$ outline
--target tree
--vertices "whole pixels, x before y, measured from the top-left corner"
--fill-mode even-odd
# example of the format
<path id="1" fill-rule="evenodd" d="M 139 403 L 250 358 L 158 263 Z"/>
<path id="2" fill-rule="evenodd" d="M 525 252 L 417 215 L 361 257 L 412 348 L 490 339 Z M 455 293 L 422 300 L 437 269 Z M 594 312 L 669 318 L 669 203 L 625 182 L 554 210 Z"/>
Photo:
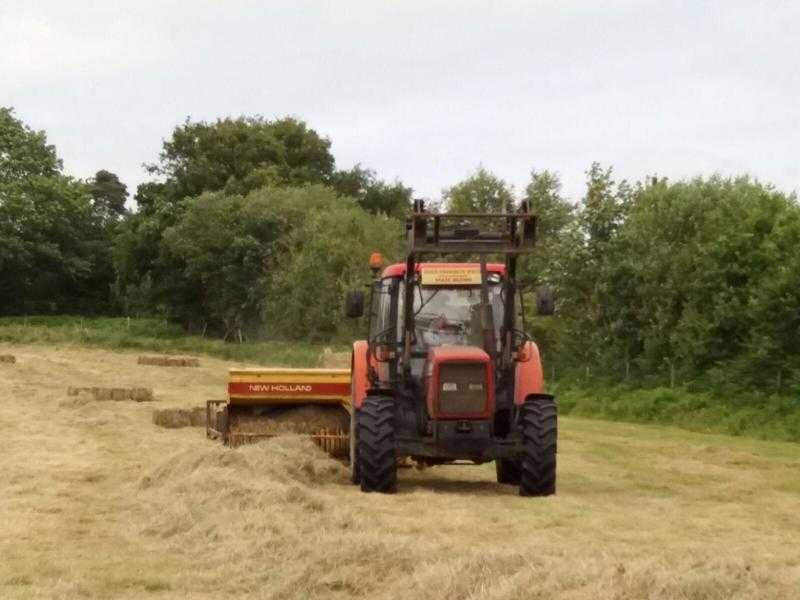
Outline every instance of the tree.
<path id="1" fill-rule="evenodd" d="M 628 293 L 627 280 L 622 274 L 626 265 L 623 255 L 619 252 L 618 233 L 623 224 L 632 193 L 626 181 L 615 183 L 611 167 L 604 169 L 595 162 L 588 171 L 586 193 L 576 212 L 573 223 L 561 230 L 562 240 L 554 251 L 557 258 L 557 268 L 549 270 L 557 286 L 559 311 L 566 325 L 562 355 L 568 357 L 573 365 L 621 364 L 625 360 L 626 350 L 609 345 L 617 329 L 631 322 L 623 316 L 626 309 L 625 302 L 613 303 L 612 298 L 623 297 Z M 533 188 L 541 189 L 546 180 Z M 561 211 L 556 211 L 556 220 Z"/>
<path id="2" fill-rule="evenodd" d="M 166 178 L 160 190 L 166 201 L 177 202 L 185 198 L 198 196 L 204 192 L 225 190 L 229 194 L 243 194 L 266 185 L 299 185 L 305 183 L 328 183 L 334 173 L 334 159 L 330 152 L 330 141 L 320 136 L 302 121 L 290 117 L 270 121 L 258 116 L 220 119 L 213 123 L 187 121 L 174 129 L 171 139 L 164 142 L 159 162 L 148 166 L 149 172 Z"/>
<path id="3" fill-rule="evenodd" d="M 532 170 L 530 182 L 525 189 L 524 201 L 528 204 L 529 210 L 537 216 L 537 228 L 536 245 L 533 256 L 526 262 L 527 268 L 526 277 L 530 283 L 554 282 L 558 278 L 556 273 L 563 270 L 562 258 L 568 253 L 567 247 L 573 239 L 568 230 L 575 224 L 575 207 L 561 195 L 561 183 L 558 175 L 547 170 L 539 172 Z"/>
<path id="4" fill-rule="evenodd" d="M 107 312 L 110 308 L 110 283 L 113 277 L 110 259 L 110 235 L 101 216 L 94 209 L 86 185 L 61 173 L 61 164 L 52 145 L 48 145 L 44 132 L 34 131 L 15 118 L 11 109 L 0 108 L 0 313 L 10 314 L 52 312 Z"/>
<path id="5" fill-rule="evenodd" d="M 305 340 L 328 340 L 335 336 L 345 322 L 342 303 L 346 290 L 362 288 L 369 284 L 371 277 L 368 267 L 371 252 L 380 252 L 389 260 L 399 258 L 402 238 L 402 222 L 395 219 L 366 213 L 354 204 L 339 200 L 330 210 L 309 212 L 307 218 L 286 237 L 287 250 L 279 260 L 264 312 L 265 321 L 271 332 L 285 338 Z"/>
<path id="6" fill-rule="evenodd" d="M 443 199 L 449 213 L 492 213 L 501 214 L 513 210 L 514 202 L 511 190 L 506 183 L 482 167 L 479 167 L 476 172 L 461 182 L 443 191 Z"/>
<path id="7" fill-rule="evenodd" d="M 412 189 L 405 186 L 399 181 L 389 184 L 376 178 L 375 172 L 357 165 L 350 170 L 338 171 L 333 176 L 333 186 L 340 195 L 353 197 L 361 208 L 373 214 L 382 214 L 402 219 L 409 212 L 411 201 Z"/>
<path id="8" fill-rule="evenodd" d="M 113 219 L 118 218 L 126 214 L 125 203 L 128 197 L 127 186 L 120 181 L 117 175 L 105 170 L 100 170 L 95 175 L 88 183 L 88 189 L 95 208 L 103 212 Z"/>
<path id="9" fill-rule="evenodd" d="M 217 332 L 227 339 L 237 339 L 252 334 L 308 339 L 329 339 L 339 326 L 341 297 L 346 286 L 366 283 L 370 273 L 366 267 L 370 251 L 381 250 L 391 255 L 400 239 L 400 222 L 363 212 L 353 200 L 339 197 L 329 188 L 316 185 L 297 188 L 273 187 L 259 189 L 246 196 L 211 193 L 186 201 L 181 219 L 164 233 L 158 265 L 170 265 L 175 277 L 168 282 L 156 279 L 159 286 L 170 285 L 168 292 L 159 296 L 171 317 L 211 332 Z"/>
<path id="10" fill-rule="evenodd" d="M 717 380 L 742 387 L 761 386 L 769 387 L 797 376 L 798 322 L 800 311 L 798 253 L 800 238 L 800 209 L 794 200 L 745 178 L 729 179 L 714 177 L 670 184 L 664 182 L 638 188 L 620 236 L 622 253 L 627 257 L 628 280 L 633 292 L 626 300 L 635 316 L 636 327 L 626 334 L 641 350 L 636 358 L 645 372 L 669 371 L 672 376 L 686 380 L 712 370 L 720 370 Z"/>
<path id="11" fill-rule="evenodd" d="M 0 107 L 0 184 L 7 185 L 24 181 L 36 177 L 49 177 L 58 174 L 62 167 L 61 160 L 57 158 L 54 146 L 47 144 L 45 132 L 32 130 L 14 117 L 13 109 L 9 107 Z"/>
<path id="12" fill-rule="evenodd" d="M 260 188 L 330 183 L 334 174 L 334 160 L 330 152 L 330 141 L 320 136 L 299 119 L 287 118 L 270 121 L 259 117 L 222 118 L 212 123 L 188 121 L 175 128 L 170 139 L 164 142 L 158 163 L 147 166 L 149 172 L 163 179 L 139 185 L 135 198 L 139 210 L 121 225 L 114 249 L 117 279 L 113 289 L 128 313 L 154 312 L 168 314 L 187 325 L 197 318 L 203 321 L 205 312 L 196 310 L 195 290 L 180 271 L 181 266 L 174 256 L 166 254 L 161 242 L 166 230 L 179 224 L 190 199 L 211 192 L 223 192 L 207 201 L 235 196 L 247 197 L 249 193 Z"/>

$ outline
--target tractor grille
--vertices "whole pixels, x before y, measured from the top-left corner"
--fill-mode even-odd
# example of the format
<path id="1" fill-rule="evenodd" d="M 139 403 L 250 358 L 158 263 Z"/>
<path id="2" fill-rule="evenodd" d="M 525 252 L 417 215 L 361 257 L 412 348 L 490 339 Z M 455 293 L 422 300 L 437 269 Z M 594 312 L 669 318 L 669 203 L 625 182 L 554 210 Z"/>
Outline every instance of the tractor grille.
<path id="1" fill-rule="evenodd" d="M 436 408 L 439 415 L 463 415 L 483 413 L 487 408 L 488 396 L 486 370 L 486 365 L 482 363 L 455 362 L 442 364 L 439 369 L 439 380 L 438 399 Z"/>

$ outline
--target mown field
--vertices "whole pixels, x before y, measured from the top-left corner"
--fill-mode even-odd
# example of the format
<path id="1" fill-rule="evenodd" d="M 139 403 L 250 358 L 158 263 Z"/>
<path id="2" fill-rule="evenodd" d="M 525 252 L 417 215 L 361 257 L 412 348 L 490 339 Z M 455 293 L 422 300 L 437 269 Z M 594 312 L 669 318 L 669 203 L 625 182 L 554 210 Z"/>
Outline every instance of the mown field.
<path id="1" fill-rule="evenodd" d="M 0 353 L 15 353 L 17 364 L 0 364 L 0 425 L 3 431 L 0 497 L 0 592 L 2 598 L 525 598 L 795 598 L 800 580 L 800 445 L 685 432 L 674 428 L 613 423 L 566 416 L 561 422 L 558 495 L 547 499 L 519 498 L 513 488 L 496 485 L 492 466 L 403 470 L 397 496 L 364 495 L 347 483 L 345 467 L 321 454 L 309 441 L 292 436 L 233 451 L 205 438 L 200 428 L 163 429 L 151 424 L 155 407 L 188 407 L 224 395 L 225 369 L 234 363 L 203 356 L 200 368 L 170 368 L 136 365 L 136 353 L 55 345 L 0 343 Z M 157 400 L 153 403 L 105 402 L 66 395 L 67 386 L 153 386 Z"/>

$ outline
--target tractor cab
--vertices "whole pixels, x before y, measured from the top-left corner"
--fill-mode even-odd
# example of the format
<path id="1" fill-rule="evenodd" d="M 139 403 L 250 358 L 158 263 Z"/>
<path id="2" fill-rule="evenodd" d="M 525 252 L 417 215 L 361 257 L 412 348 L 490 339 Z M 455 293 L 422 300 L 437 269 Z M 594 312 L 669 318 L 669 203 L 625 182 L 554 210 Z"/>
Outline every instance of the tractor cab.
<path id="1" fill-rule="evenodd" d="M 409 280 L 405 277 L 405 264 L 400 263 L 388 266 L 378 281 L 374 284 L 369 322 L 369 339 L 374 341 L 373 345 L 380 348 L 383 356 L 390 347 L 402 360 L 406 334 L 410 342 L 410 370 L 413 377 L 421 378 L 423 362 L 428 358 L 430 349 L 443 346 L 470 346 L 483 348 L 482 303 L 480 266 L 476 263 L 417 263 L 415 275 Z M 492 327 L 494 334 L 495 352 L 500 352 L 500 334 L 504 317 L 503 289 L 505 266 L 499 263 L 487 264 L 487 295 L 492 308 Z M 405 306 L 407 285 L 411 286 L 413 322 L 406 333 L 406 313 Z"/>
<path id="2" fill-rule="evenodd" d="M 405 261 L 381 269 L 380 256 L 373 256 L 370 265 L 375 275 L 369 299 L 367 340 L 354 343 L 352 376 L 353 404 L 351 428 L 351 476 L 366 491 L 393 491 L 397 472 L 389 463 L 406 456 L 426 466 L 466 460 L 476 463 L 497 460 L 499 481 L 520 483 L 526 441 L 520 418 L 527 402 L 544 402 L 555 407 L 553 398 L 544 394 L 538 351 L 522 325 L 522 300 L 516 281 L 517 258 L 533 246 L 536 218 L 524 211 L 507 215 L 442 215 L 426 212 L 420 201 L 407 221 L 408 249 Z M 348 295 L 346 306 L 350 317 L 363 313 L 364 297 L 355 292 Z M 427 255 L 455 255 L 464 262 L 439 262 L 427 260 Z M 540 495 L 551 488 L 532 483 L 523 490 L 526 494 Z M 384 461 L 376 474 L 374 452 L 380 453 Z M 487 262 L 487 255 L 504 256 L 505 262 Z"/>

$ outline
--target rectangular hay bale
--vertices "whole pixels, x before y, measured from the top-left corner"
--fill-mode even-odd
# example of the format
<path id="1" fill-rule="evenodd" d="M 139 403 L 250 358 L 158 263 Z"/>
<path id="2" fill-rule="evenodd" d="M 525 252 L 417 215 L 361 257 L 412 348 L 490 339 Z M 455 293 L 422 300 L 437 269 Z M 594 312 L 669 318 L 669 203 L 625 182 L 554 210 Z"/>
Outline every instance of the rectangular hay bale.
<path id="1" fill-rule="evenodd" d="M 149 356 L 139 356 L 137 360 L 138 364 L 156 366 L 179 367 L 200 367 L 199 359 L 195 358 L 181 357 Z"/>
<path id="2" fill-rule="evenodd" d="M 205 427 L 206 423 L 206 407 L 201 406 L 192 408 L 190 414 L 191 425 L 195 427 Z"/>
<path id="3" fill-rule="evenodd" d="M 146 402 L 153 401 L 154 397 L 152 389 L 148 388 L 131 388 L 131 397 L 134 401 L 139 402 Z"/>
<path id="4" fill-rule="evenodd" d="M 153 411 L 153 423 L 161 427 L 168 428 L 179 428 L 191 426 L 191 415 L 189 410 L 185 409 L 169 409 L 158 409 Z"/>
<path id="5" fill-rule="evenodd" d="M 16 362 L 16 357 L 13 355 L 0 355 L 0 363 L 15 364 Z"/>
<path id="6" fill-rule="evenodd" d="M 73 387 L 71 386 L 67 388 L 67 396 L 77 396 L 83 394 L 89 394 L 97 401 L 126 401 L 147 402 L 155 400 L 152 388 L 108 388 L 93 386 L 95 387 Z"/>

